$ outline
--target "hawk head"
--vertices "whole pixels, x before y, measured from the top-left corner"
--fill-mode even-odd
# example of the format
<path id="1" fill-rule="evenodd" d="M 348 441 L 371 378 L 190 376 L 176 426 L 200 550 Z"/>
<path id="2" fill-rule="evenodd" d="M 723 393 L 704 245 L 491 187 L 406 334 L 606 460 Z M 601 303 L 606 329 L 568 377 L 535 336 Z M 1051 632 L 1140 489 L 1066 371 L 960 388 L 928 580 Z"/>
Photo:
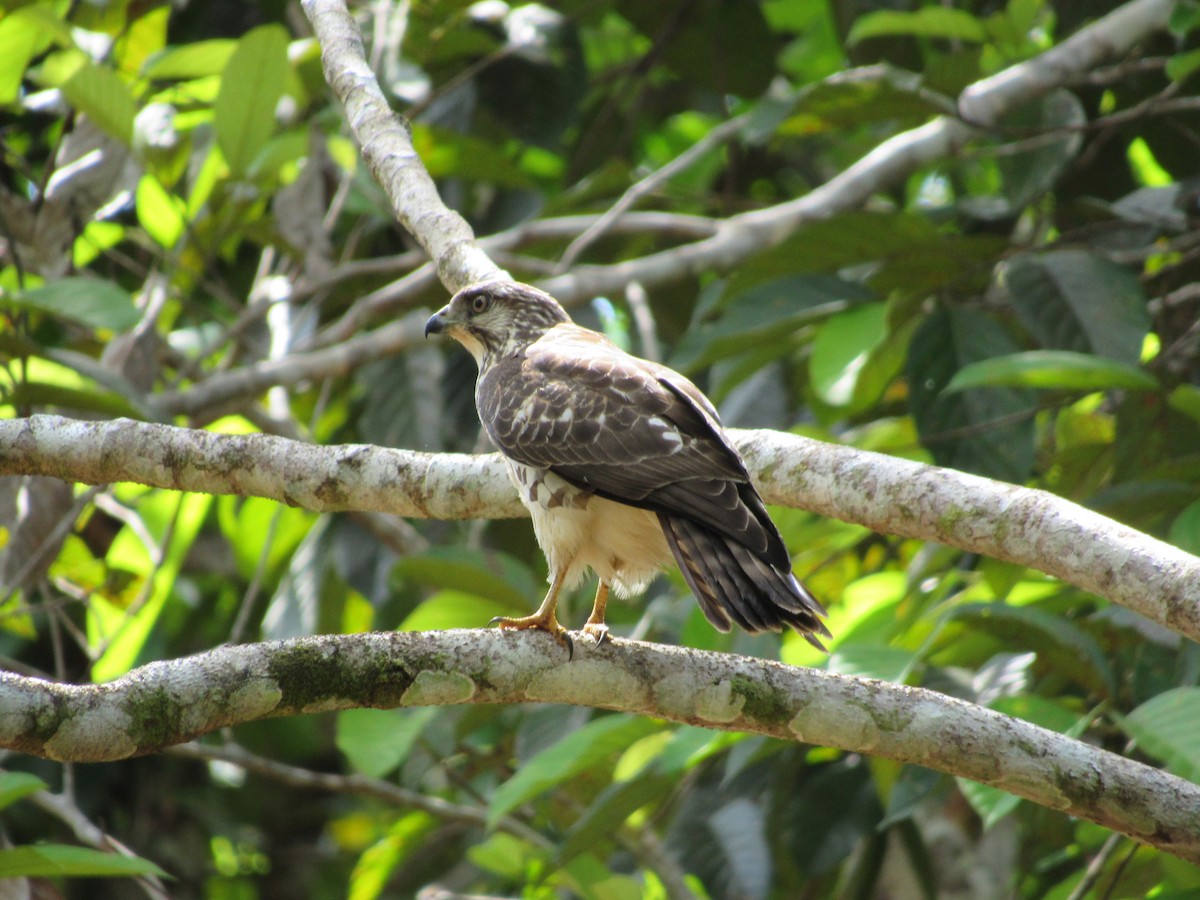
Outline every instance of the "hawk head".
<path id="1" fill-rule="evenodd" d="M 531 344 L 556 325 L 570 321 L 569 316 L 554 298 L 534 287 L 509 281 L 493 280 L 472 285 L 458 292 L 446 306 L 430 317 L 425 326 L 425 334 L 445 333 L 458 341 L 471 352 L 482 372 L 493 363 Z"/>

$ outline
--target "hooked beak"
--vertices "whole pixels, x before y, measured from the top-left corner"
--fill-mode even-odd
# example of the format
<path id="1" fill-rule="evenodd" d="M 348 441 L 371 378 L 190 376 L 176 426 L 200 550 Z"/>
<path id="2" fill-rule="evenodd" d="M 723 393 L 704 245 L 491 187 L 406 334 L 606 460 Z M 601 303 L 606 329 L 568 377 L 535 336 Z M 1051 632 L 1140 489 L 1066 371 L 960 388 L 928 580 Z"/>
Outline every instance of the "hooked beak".
<path id="1" fill-rule="evenodd" d="M 427 320 L 424 330 L 424 334 L 427 339 L 430 334 L 440 334 L 445 332 L 452 322 L 448 321 L 449 307 L 445 306 Z"/>

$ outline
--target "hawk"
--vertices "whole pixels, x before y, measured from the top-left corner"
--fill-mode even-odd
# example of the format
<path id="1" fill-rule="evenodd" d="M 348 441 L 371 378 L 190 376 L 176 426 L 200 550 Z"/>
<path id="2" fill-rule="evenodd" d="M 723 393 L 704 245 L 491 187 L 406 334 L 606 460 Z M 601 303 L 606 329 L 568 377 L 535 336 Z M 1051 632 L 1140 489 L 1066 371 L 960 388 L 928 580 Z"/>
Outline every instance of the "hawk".
<path id="1" fill-rule="evenodd" d="M 475 395 L 480 421 L 506 461 L 510 476 L 530 514 L 537 539 L 548 561 L 550 588 L 538 611 L 529 617 L 494 619 L 504 629 L 544 629 L 570 648 L 569 638 L 555 616 L 559 592 L 577 586 L 589 568 L 600 578 L 594 605 L 583 631 L 601 643 L 607 634 L 604 616 L 610 587 L 621 597 L 640 593 L 672 556 L 710 623 L 724 633 L 735 623 L 749 632 L 780 631 L 787 625 L 823 650 L 818 635 L 830 635 L 821 619 L 826 611 L 792 574 L 789 553 L 710 401 L 685 377 L 667 367 L 627 354 L 601 334 L 576 325 L 555 298 L 528 285 L 494 279 L 464 288 L 426 322 L 425 335 L 445 333 L 466 347 L 479 366 Z"/>

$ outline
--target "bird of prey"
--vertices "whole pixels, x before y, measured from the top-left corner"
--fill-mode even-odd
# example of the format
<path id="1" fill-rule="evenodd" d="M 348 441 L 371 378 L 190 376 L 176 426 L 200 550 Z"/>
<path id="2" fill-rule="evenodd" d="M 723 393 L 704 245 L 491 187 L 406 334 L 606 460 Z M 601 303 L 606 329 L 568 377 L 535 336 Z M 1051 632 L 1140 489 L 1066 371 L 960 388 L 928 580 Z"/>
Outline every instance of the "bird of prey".
<path id="1" fill-rule="evenodd" d="M 558 301 L 533 286 L 494 279 L 464 288 L 427 321 L 424 334 L 445 333 L 466 347 L 479 366 L 475 395 L 480 421 L 503 456 L 548 561 L 550 588 L 538 611 L 529 617 L 494 619 L 502 628 L 546 630 L 571 649 L 570 639 L 555 616 L 559 593 L 578 584 L 590 568 L 600 578 L 594 605 L 583 631 L 601 643 L 608 632 L 603 618 L 610 587 L 621 597 L 640 593 L 672 555 L 708 620 L 723 633 L 735 623 L 749 632 L 780 631 L 787 625 L 823 650 L 818 635 L 830 635 L 821 619 L 826 610 L 792 574 L 789 553 L 710 401 L 686 378 L 667 367 L 627 354 L 601 334 L 574 324 Z"/>

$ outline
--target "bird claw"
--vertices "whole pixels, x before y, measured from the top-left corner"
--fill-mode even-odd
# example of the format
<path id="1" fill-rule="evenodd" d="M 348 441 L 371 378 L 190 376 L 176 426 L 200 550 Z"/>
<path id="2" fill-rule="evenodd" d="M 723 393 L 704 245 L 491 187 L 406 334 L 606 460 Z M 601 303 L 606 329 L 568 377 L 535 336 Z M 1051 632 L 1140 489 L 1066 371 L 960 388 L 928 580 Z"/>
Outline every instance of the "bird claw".
<path id="1" fill-rule="evenodd" d="M 594 639 L 597 648 L 601 646 L 610 639 L 610 634 L 608 626 L 602 623 L 597 623 L 589 622 L 582 627 L 582 632 Z"/>
<path id="2" fill-rule="evenodd" d="M 498 616 L 490 620 L 489 625 L 496 625 L 503 630 L 539 630 L 547 633 L 568 652 L 568 662 L 573 658 L 573 641 L 568 632 L 556 619 L 553 615 L 546 617 L 533 615 L 525 617 L 510 617 Z"/>

